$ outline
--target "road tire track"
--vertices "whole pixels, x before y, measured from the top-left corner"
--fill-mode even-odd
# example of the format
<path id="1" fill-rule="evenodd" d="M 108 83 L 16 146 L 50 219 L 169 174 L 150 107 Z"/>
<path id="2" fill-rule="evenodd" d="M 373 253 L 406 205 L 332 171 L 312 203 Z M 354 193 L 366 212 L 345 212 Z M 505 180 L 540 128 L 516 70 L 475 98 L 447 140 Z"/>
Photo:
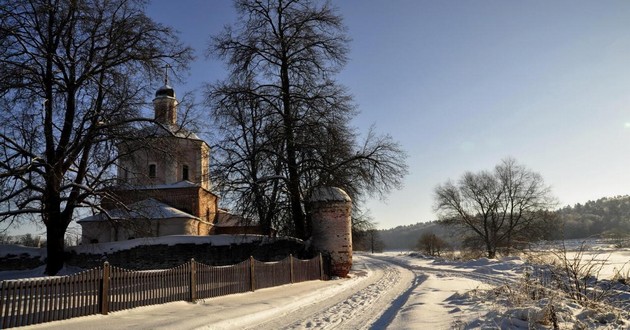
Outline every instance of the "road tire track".
<path id="1" fill-rule="evenodd" d="M 364 256 L 355 256 L 355 260 L 359 261 L 353 271 L 359 273 L 366 271 L 372 274 L 360 285 L 347 290 L 343 293 L 304 307 L 298 310 L 277 317 L 273 320 L 263 323 L 253 328 L 257 330 L 268 329 L 368 329 L 386 311 L 393 301 L 410 288 L 414 281 L 414 275 L 410 270 L 387 261 Z"/>

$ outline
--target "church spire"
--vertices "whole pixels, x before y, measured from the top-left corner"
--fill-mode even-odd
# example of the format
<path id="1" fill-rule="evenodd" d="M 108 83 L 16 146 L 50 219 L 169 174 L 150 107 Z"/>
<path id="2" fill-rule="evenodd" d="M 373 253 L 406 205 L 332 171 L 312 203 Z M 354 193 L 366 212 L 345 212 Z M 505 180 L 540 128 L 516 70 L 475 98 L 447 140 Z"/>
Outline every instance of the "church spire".
<path id="1" fill-rule="evenodd" d="M 166 63 L 165 70 L 164 85 L 156 91 L 155 98 L 153 101 L 155 114 L 154 115 L 155 120 L 161 123 L 171 125 L 175 125 L 177 120 L 177 105 L 178 103 L 176 98 L 174 89 L 168 85 L 168 71 L 171 67 Z"/>
<path id="2" fill-rule="evenodd" d="M 170 68 L 172 67 L 168 64 L 167 63 L 164 67 L 165 71 L 165 75 L 164 84 L 166 86 L 168 86 L 168 72 L 169 68 Z"/>

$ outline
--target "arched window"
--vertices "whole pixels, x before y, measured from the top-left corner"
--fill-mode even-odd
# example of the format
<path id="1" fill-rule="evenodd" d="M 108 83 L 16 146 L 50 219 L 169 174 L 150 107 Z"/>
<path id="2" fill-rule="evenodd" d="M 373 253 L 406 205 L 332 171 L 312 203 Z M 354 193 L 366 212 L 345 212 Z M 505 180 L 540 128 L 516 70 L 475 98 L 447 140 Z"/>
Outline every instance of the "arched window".
<path id="1" fill-rule="evenodd" d="M 156 176 L 156 164 L 150 164 L 149 167 L 149 177 L 151 178 L 155 178 Z"/>
<path id="2" fill-rule="evenodd" d="M 182 180 L 189 180 L 189 169 L 188 165 L 183 165 L 182 170 Z"/>

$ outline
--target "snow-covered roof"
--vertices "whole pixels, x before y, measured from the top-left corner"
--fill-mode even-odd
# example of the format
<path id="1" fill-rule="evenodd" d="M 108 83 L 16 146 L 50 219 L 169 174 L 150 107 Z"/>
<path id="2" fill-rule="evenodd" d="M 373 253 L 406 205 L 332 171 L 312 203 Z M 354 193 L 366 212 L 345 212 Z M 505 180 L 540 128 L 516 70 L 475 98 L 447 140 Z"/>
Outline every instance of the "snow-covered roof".
<path id="1" fill-rule="evenodd" d="M 216 227 L 234 227 L 255 226 L 259 224 L 251 221 L 248 221 L 240 215 L 236 215 L 228 212 L 227 210 L 219 209 L 217 213 L 218 213 L 218 217 L 217 222 L 213 225 Z"/>
<path id="2" fill-rule="evenodd" d="M 127 209 L 120 208 L 107 211 L 108 217 L 104 212 L 78 220 L 77 222 L 82 222 L 105 221 L 110 219 L 155 219 L 180 218 L 188 218 L 199 219 L 198 217 L 182 211 L 152 198 L 150 198 L 129 205 Z"/>
<path id="3" fill-rule="evenodd" d="M 323 202 L 327 201 L 346 202 L 351 202 L 351 199 L 347 193 L 343 190 L 339 188 L 335 187 L 318 187 L 313 190 L 309 199 L 310 202 Z"/>
<path id="4" fill-rule="evenodd" d="M 184 180 L 178 182 L 166 184 L 151 185 L 143 186 L 139 186 L 133 187 L 134 189 L 143 190 L 164 189 L 190 188 L 199 187 L 200 187 L 200 185 L 192 182 L 190 181 Z"/>
<path id="5" fill-rule="evenodd" d="M 194 133 L 190 131 L 175 124 L 151 124 L 138 130 L 137 133 L 140 137 L 148 138 L 153 137 L 165 137 L 174 136 L 180 138 L 196 140 L 202 140 Z"/>
<path id="6" fill-rule="evenodd" d="M 155 94 L 156 98 L 167 96 L 166 97 L 176 98 L 174 89 L 170 85 L 166 84 L 165 85 L 161 87 L 157 90 Z"/>
<path id="7" fill-rule="evenodd" d="M 160 190 L 167 189 L 190 188 L 200 188 L 201 186 L 200 184 L 192 182 L 187 180 L 182 180 L 184 181 L 179 181 L 174 183 L 170 183 L 150 185 L 133 185 L 126 183 L 124 183 L 118 186 L 114 186 L 109 189 L 116 190 Z"/>

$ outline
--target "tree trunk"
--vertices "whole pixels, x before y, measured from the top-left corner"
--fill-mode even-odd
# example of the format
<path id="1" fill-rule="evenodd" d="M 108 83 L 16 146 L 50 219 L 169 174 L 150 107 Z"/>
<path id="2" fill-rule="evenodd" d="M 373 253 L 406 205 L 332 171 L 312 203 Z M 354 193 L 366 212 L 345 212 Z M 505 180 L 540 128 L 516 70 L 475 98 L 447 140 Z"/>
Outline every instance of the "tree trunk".
<path id="1" fill-rule="evenodd" d="M 48 275 L 56 275 L 63 266 L 64 258 L 64 241 L 65 233 L 70 221 L 66 218 L 71 218 L 71 212 L 69 217 L 61 211 L 60 183 L 59 179 L 61 176 L 55 169 L 47 173 L 46 184 L 46 191 L 44 197 L 44 208 L 42 214 L 43 219 L 46 226 L 47 236 L 47 262 L 45 273 Z"/>
<path id="2" fill-rule="evenodd" d="M 286 145 L 286 150 L 288 173 L 288 186 L 291 209 L 292 216 L 295 228 L 295 236 L 301 239 L 307 239 L 306 227 L 305 226 L 306 218 L 302 208 L 302 203 L 300 189 L 300 177 L 298 172 L 297 159 L 297 153 L 294 132 L 294 120 L 291 102 L 288 63 L 288 59 L 284 58 L 281 67 L 282 97 L 283 105 L 284 136 Z"/>
<path id="3" fill-rule="evenodd" d="M 45 274 L 50 275 L 55 275 L 60 271 L 63 266 L 64 260 L 64 239 L 66 228 L 63 224 L 64 221 L 60 218 L 52 219 L 47 226 L 47 261 Z"/>
<path id="4" fill-rule="evenodd" d="M 496 256 L 496 249 L 492 248 L 493 247 L 488 247 L 487 250 L 487 255 L 489 259 L 494 259 Z"/>
<path id="5" fill-rule="evenodd" d="M 287 150 L 288 156 L 289 182 L 289 193 L 292 215 L 295 227 L 296 237 L 303 239 L 307 239 L 306 235 L 307 235 L 305 228 L 305 215 L 302 209 L 301 195 L 299 185 L 299 179 L 295 157 L 295 151 L 291 152 Z"/>

